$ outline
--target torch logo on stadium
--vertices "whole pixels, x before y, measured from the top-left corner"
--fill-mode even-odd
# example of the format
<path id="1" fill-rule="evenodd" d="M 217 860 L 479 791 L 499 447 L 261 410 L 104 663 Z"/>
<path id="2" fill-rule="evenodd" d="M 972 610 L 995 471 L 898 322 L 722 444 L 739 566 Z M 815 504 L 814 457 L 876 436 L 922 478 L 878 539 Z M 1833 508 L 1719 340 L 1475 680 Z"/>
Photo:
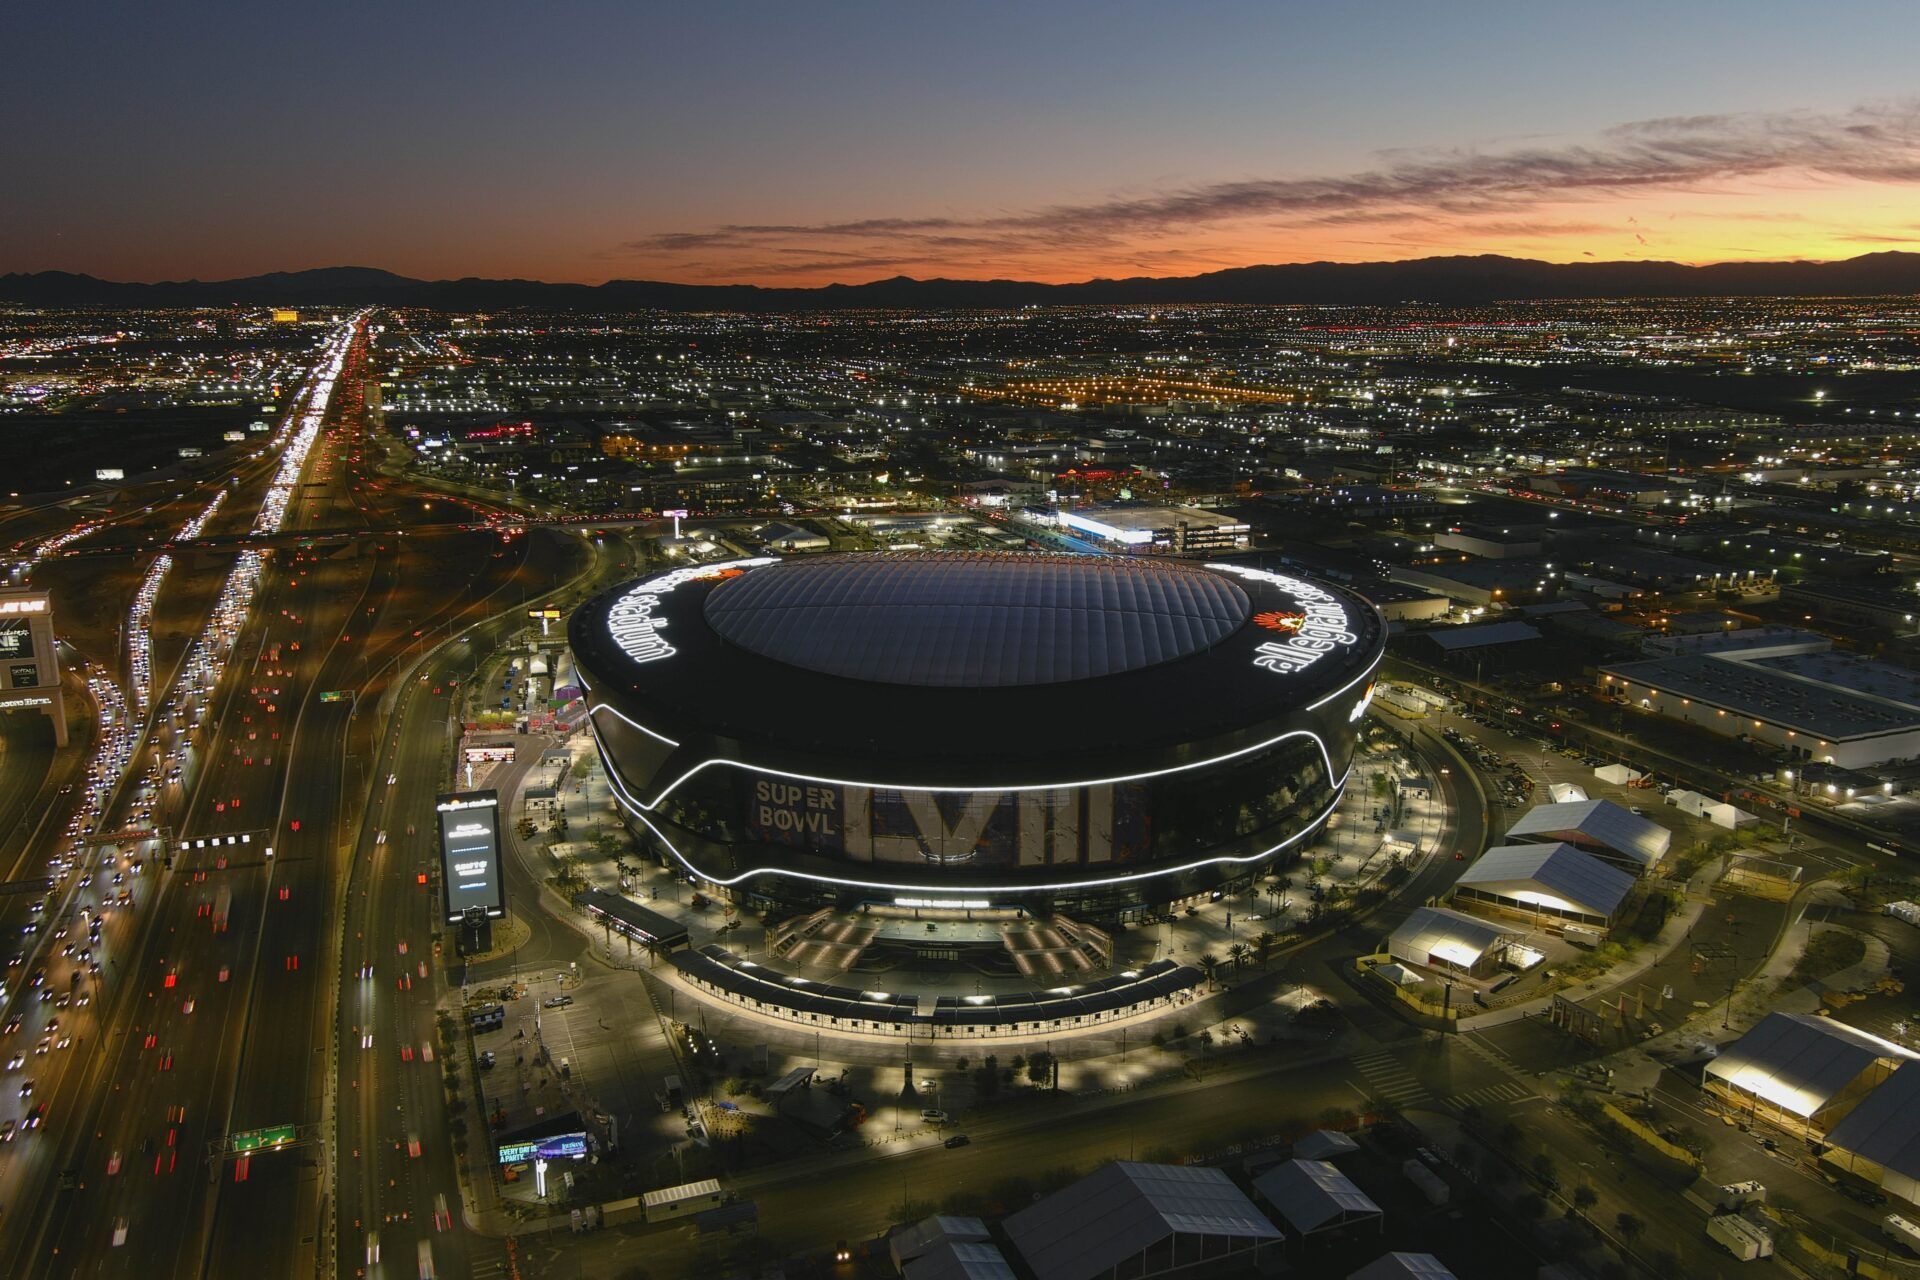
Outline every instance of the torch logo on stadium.
<path id="1" fill-rule="evenodd" d="M 1276 611 L 1267 611 L 1254 615 L 1252 621 L 1257 625 L 1270 631 L 1279 632 L 1297 632 L 1306 619 L 1304 613 Z"/>

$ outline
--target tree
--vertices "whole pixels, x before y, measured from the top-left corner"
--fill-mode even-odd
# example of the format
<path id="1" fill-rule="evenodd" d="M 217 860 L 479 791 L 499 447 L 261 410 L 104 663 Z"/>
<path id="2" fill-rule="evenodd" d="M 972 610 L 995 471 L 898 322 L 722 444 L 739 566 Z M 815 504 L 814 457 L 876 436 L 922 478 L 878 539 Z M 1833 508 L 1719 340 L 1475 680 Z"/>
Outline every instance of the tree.
<path id="1" fill-rule="evenodd" d="M 1243 964 L 1251 958 L 1251 950 L 1247 944 L 1236 940 L 1228 949 L 1228 958 L 1232 965 L 1234 972 L 1237 976 Z"/>
<path id="2" fill-rule="evenodd" d="M 1543 1183 L 1550 1185 L 1554 1183 L 1555 1160 L 1548 1152 L 1542 1151 L 1535 1154 L 1530 1163 L 1530 1168 L 1537 1179 Z"/>
<path id="3" fill-rule="evenodd" d="M 1209 952 L 1201 955 L 1196 962 L 1206 979 L 1209 990 L 1213 987 L 1219 959 Z"/>
<path id="4" fill-rule="evenodd" d="M 1598 1192 L 1589 1184 L 1581 1183 L 1575 1187 L 1572 1193 L 1572 1213 L 1583 1216 L 1598 1203 Z"/>
<path id="5" fill-rule="evenodd" d="M 1028 1057 L 1027 1068 L 1030 1081 L 1037 1085 L 1044 1085 L 1049 1082 L 1055 1063 L 1054 1055 L 1047 1051 L 1041 1049 Z"/>
<path id="6" fill-rule="evenodd" d="M 1254 950 L 1257 958 L 1264 971 L 1269 965 L 1272 951 L 1279 941 L 1281 936 L 1270 930 L 1265 930 L 1258 934 L 1254 941 Z"/>
<path id="7" fill-rule="evenodd" d="M 1621 1211 L 1616 1216 L 1614 1222 L 1619 1235 L 1630 1247 L 1644 1231 L 1644 1222 L 1634 1214 L 1627 1211 Z"/>

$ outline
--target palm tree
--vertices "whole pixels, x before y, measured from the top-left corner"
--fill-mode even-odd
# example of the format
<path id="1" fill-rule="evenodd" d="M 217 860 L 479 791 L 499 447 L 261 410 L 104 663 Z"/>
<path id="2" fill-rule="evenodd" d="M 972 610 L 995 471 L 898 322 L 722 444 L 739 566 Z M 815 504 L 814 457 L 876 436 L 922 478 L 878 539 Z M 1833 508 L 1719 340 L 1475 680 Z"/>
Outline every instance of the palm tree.
<path id="1" fill-rule="evenodd" d="M 1209 990 L 1212 989 L 1219 961 L 1211 952 L 1203 953 L 1195 962 L 1206 978 Z"/>
<path id="2" fill-rule="evenodd" d="M 1245 942 L 1235 941 L 1230 946 L 1228 950 L 1228 959 L 1232 963 L 1235 975 L 1237 976 L 1243 963 L 1251 958 L 1251 950 Z"/>
<path id="3" fill-rule="evenodd" d="M 1616 1214 L 1615 1225 L 1618 1232 L 1628 1245 L 1632 1246 L 1644 1229 L 1644 1222 L 1632 1213 L 1625 1210 Z"/>
<path id="4" fill-rule="evenodd" d="M 1575 1214 L 1582 1216 L 1596 1204 L 1599 1198 L 1596 1191 L 1590 1184 L 1582 1183 L 1575 1187 L 1572 1194 L 1572 1208 Z"/>
<path id="5" fill-rule="evenodd" d="M 1264 969 L 1268 967 L 1272 951 L 1279 941 L 1279 935 L 1273 931 L 1267 930 L 1258 934 L 1254 941 L 1254 948 L 1258 959 Z"/>

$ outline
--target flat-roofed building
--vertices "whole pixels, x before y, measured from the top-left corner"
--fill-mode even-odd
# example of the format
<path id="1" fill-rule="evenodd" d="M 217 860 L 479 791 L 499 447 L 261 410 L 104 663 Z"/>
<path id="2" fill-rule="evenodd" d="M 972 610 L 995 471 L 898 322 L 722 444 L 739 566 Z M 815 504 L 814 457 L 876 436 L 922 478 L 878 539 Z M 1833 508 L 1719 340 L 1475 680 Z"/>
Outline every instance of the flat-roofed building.
<path id="1" fill-rule="evenodd" d="M 1393 582 L 1440 592 L 1458 604 L 1481 607 L 1497 604 L 1523 604 L 1554 598 L 1559 588 L 1558 574 L 1539 558 L 1527 557 L 1497 560 L 1470 559 L 1390 567 L 1388 575 Z"/>
<path id="2" fill-rule="evenodd" d="M 1920 1057 L 1894 1043 L 1830 1018 L 1774 1011 L 1707 1064 L 1703 1081 L 1704 1088 L 1759 1118 L 1812 1136 L 1823 1134 L 1905 1064 Z"/>
<path id="3" fill-rule="evenodd" d="M 1452 526 L 1434 537 L 1436 546 L 1489 559 L 1503 559 L 1524 556 L 1539 556 L 1544 548 L 1538 528 L 1516 528 L 1464 523 Z"/>
<path id="4" fill-rule="evenodd" d="M 1877 627 L 1905 637 L 1920 634 L 1920 594 L 1902 587 L 1894 580 L 1870 583 L 1791 583 L 1781 588 L 1780 597 L 1782 605 L 1797 608 L 1825 621 Z"/>
<path id="5" fill-rule="evenodd" d="M 1827 638 L 1786 628 L 1761 628 L 1724 634 L 1649 639 L 1645 648 L 1670 655 L 1600 667 L 1602 688 L 1616 699 L 1725 735 L 1784 749 L 1790 756 L 1854 769 L 1920 755 L 1920 673 L 1833 649 Z"/>
<path id="6" fill-rule="evenodd" d="M 1243 549 L 1249 545 L 1250 525 L 1236 517 L 1198 507 L 1121 503 L 1060 510 L 1054 514 L 1060 527 L 1110 545 L 1116 549 L 1215 552 Z"/>
<path id="7" fill-rule="evenodd" d="M 1670 849 L 1672 837 L 1670 830 L 1613 802 L 1602 799 L 1576 799 L 1535 806 L 1509 827 L 1507 838 L 1530 842 L 1557 842 L 1570 844 L 1639 876 L 1650 870 Z"/>
<path id="8" fill-rule="evenodd" d="M 1454 890 L 1453 904 L 1504 912 L 1538 923 L 1569 922 L 1611 929 L 1632 891 L 1636 880 L 1625 872 L 1569 844 L 1506 845 L 1486 851 L 1460 875 Z"/>

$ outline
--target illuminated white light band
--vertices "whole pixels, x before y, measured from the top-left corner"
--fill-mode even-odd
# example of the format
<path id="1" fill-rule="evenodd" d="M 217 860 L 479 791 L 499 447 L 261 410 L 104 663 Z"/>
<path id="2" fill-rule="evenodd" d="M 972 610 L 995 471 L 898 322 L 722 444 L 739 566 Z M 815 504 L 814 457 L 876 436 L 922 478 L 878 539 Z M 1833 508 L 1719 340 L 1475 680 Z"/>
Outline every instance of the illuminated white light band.
<path id="1" fill-rule="evenodd" d="M 1177 874 L 1221 863 L 1247 864 L 1263 860 L 1301 840 L 1319 826 L 1339 807 L 1352 767 L 1335 783 L 1330 804 L 1292 836 L 1261 852 L 1243 856 L 1223 855 L 1125 876 L 1085 879 L 1067 882 L 1000 886 L 965 884 L 953 886 L 949 892 L 1020 894 L 1125 884 L 1160 876 Z M 646 826 L 688 871 L 709 883 L 730 887 L 760 875 L 782 875 L 827 884 L 897 893 L 928 893 L 929 885 L 863 881 L 774 867 L 755 868 L 728 879 L 716 878 L 692 864 L 628 794 L 615 768 L 607 767 L 606 774 L 619 802 Z M 596 726 L 589 719 L 588 726 L 605 760 L 607 753 Z M 984 788 L 988 790 L 1015 790 L 1011 788 Z"/>
<path id="2" fill-rule="evenodd" d="M 662 596 L 689 581 L 712 577 L 728 570 L 743 570 L 776 563 L 776 557 L 759 557 L 684 567 L 642 582 L 629 589 L 608 608 L 605 619 L 608 636 L 631 662 L 642 664 L 672 656 L 677 650 L 661 634 L 666 621 L 653 616 Z"/>
<path id="3" fill-rule="evenodd" d="M 1145 780 L 1203 768 L 1254 753 L 1292 738 L 1301 737 L 1311 738 L 1321 752 L 1327 775 L 1331 779 L 1335 771 L 1330 753 L 1323 739 L 1314 731 L 1301 729 L 1290 731 L 1256 744 L 1201 761 L 1155 770 L 1100 778 L 1013 785 L 934 786 L 846 779 L 789 771 L 749 762 L 717 757 L 703 761 L 676 778 L 651 801 L 642 806 L 654 810 L 681 784 L 710 766 L 729 765 L 779 777 L 831 785 L 861 787 L 878 790 L 925 792 L 1020 792 L 1071 789 Z"/>
<path id="4" fill-rule="evenodd" d="M 1294 633 L 1284 639 L 1264 642 L 1255 649 L 1254 666 L 1280 674 L 1295 674 L 1315 664 L 1329 652 L 1358 644 L 1359 637 L 1351 630 L 1346 608 L 1336 596 L 1304 580 L 1252 567 L 1225 563 L 1208 563 L 1205 568 L 1278 587 L 1300 605 L 1304 619 Z"/>
<path id="5" fill-rule="evenodd" d="M 680 743 L 645 726 L 609 704 L 601 703 L 590 708 L 589 716 L 605 711 L 630 726 L 671 747 L 678 747 Z M 583 690 L 587 687 L 583 683 Z M 591 689 L 585 690 L 590 693 Z"/>

